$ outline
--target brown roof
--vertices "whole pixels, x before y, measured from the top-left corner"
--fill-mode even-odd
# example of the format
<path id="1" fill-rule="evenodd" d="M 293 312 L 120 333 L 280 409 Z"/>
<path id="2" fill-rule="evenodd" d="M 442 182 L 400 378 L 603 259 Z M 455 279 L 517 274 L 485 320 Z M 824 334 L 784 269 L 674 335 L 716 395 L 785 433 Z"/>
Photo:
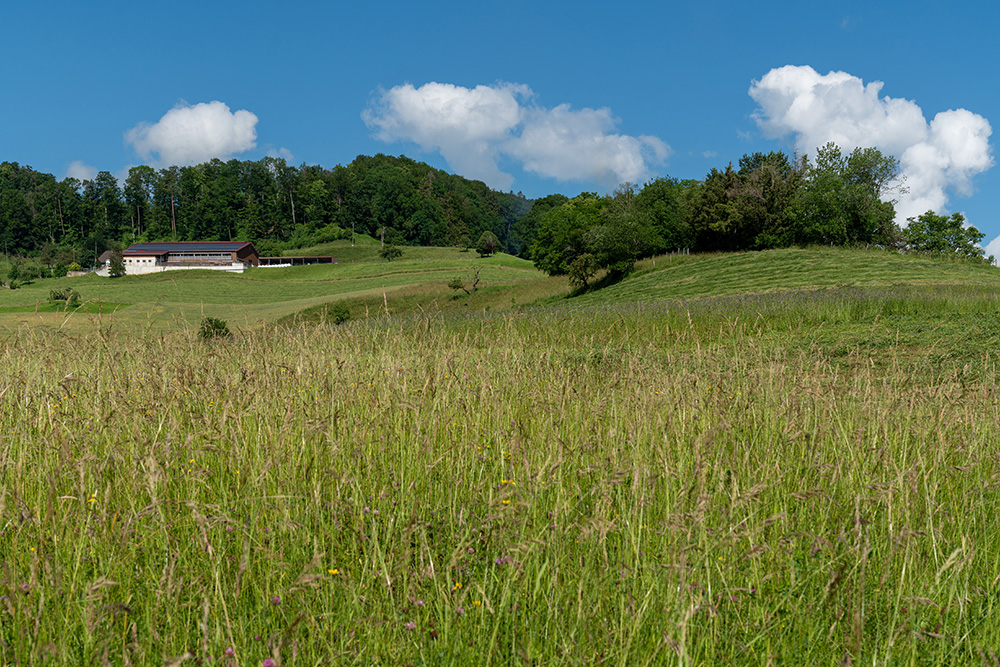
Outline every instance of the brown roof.
<path id="1" fill-rule="evenodd" d="M 132 246 L 123 252 L 124 255 L 135 256 L 163 255 L 172 252 L 199 250 L 206 252 L 236 252 L 248 246 L 253 247 L 250 242 L 230 241 L 228 242 L 175 242 L 141 243 Z"/>

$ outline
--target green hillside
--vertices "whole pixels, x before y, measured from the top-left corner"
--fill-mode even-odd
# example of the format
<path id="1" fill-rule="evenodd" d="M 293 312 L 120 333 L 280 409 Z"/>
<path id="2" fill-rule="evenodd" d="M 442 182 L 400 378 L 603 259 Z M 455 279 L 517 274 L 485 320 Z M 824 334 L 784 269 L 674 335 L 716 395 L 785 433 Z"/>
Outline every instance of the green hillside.
<path id="1" fill-rule="evenodd" d="M 1000 269 L 983 264 L 923 255 L 830 247 L 832 248 L 782 249 L 757 252 L 725 253 L 654 258 L 640 263 L 638 271 L 620 283 L 576 297 L 579 303 L 642 301 L 667 298 L 685 298 L 777 290 L 823 288 L 842 286 L 933 285 L 958 285 L 1000 290 Z"/>
<path id="2" fill-rule="evenodd" d="M 454 297 L 447 284 L 455 278 L 468 278 L 478 270 L 482 288 L 510 290 L 525 282 L 537 284 L 544 276 L 525 260 L 501 254 L 486 258 L 454 248 L 405 248 L 402 258 L 389 262 L 377 258 L 378 245 L 360 244 L 353 246 L 346 240 L 316 248 L 305 249 L 302 254 L 334 254 L 340 264 L 254 269 L 243 274 L 228 274 L 210 271 L 178 271 L 110 279 L 92 274 L 84 277 L 36 280 L 16 290 L 3 290 L 0 306 L 0 325 L 15 326 L 21 323 L 45 324 L 62 328 L 86 327 L 92 320 L 82 312 L 71 314 L 42 312 L 52 290 L 73 287 L 87 303 L 104 302 L 129 305 L 114 316 L 124 326 L 137 326 L 159 330 L 188 326 L 206 316 L 231 319 L 243 326 L 256 326 L 314 306 L 344 299 L 376 299 L 381 308 L 387 301 L 395 312 L 397 297 L 416 292 L 427 295 L 427 301 Z M 565 283 L 556 280 L 542 283 L 556 286 Z M 38 305 L 39 313 L 29 308 Z"/>
<path id="3" fill-rule="evenodd" d="M 738 349 L 750 340 L 756 344 L 807 355 L 822 354 L 854 361 L 865 357 L 873 365 L 912 364 L 911 372 L 939 373 L 941 367 L 978 358 L 1000 347 L 1000 269 L 983 264 L 939 257 L 844 248 L 811 248 L 690 256 L 662 257 L 644 261 L 633 275 L 617 284 L 549 302 L 554 311 L 571 313 L 575 321 L 582 323 L 601 320 L 598 314 L 611 308 L 622 317 L 649 321 L 652 328 L 636 330 L 634 337 L 641 340 L 656 339 L 665 321 L 674 332 L 683 331 L 690 345 L 723 345 Z"/>
<path id="4" fill-rule="evenodd" d="M 205 316 L 224 318 L 246 328 L 280 320 L 322 321 L 321 315 L 332 303 L 343 302 L 351 309 L 352 319 L 413 311 L 500 310 L 537 304 L 575 309 L 612 304 L 673 302 L 726 296 L 846 288 L 893 288 L 910 290 L 913 295 L 945 291 L 953 298 L 960 294 L 990 297 L 1000 291 L 1000 271 L 987 265 L 927 256 L 871 250 L 817 248 L 657 257 L 640 262 L 635 273 L 617 283 L 575 294 L 564 278 L 547 277 L 525 260 L 502 254 L 487 258 L 455 248 L 407 247 L 402 258 L 388 263 L 378 257 L 378 243 L 368 239 L 355 245 L 340 241 L 302 250 L 302 254 L 334 254 L 339 264 L 256 269 L 240 275 L 203 271 L 184 271 L 109 279 L 96 276 L 37 280 L 16 290 L 3 290 L 0 305 L 0 326 L 15 327 L 27 322 L 72 329 L 88 327 L 98 316 L 102 318 L 113 308 L 102 309 L 101 303 L 119 305 L 113 320 L 123 326 L 160 330 L 190 326 Z M 76 312 L 53 312 L 47 305 L 50 291 L 67 287 L 77 290 L 89 306 Z M 458 278 L 470 293 L 448 287 Z"/>
<path id="5" fill-rule="evenodd" d="M 99 310 L 101 318 L 114 308 L 100 308 L 101 302 L 120 305 L 113 319 L 122 325 L 160 330 L 191 325 L 206 315 L 231 320 L 243 327 L 300 315 L 305 321 L 318 321 L 330 303 L 346 302 L 354 319 L 389 312 L 503 309 L 538 304 L 577 308 L 601 305 L 686 300 L 730 295 L 854 287 L 896 287 L 919 291 L 990 295 L 1000 291 L 1000 271 L 991 266 L 927 256 L 835 248 L 786 249 L 755 252 L 656 257 L 641 262 L 631 276 L 615 284 L 572 295 L 565 279 L 547 277 L 525 260 L 501 254 L 486 258 L 454 248 L 407 248 L 402 258 L 388 263 L 378 258 L 378 244 L 370 239 L 354 245 L 345 240 L 302 250 L 303 254 L 334 254 L 340 264 L 258 269 L 239 275 L 202 271 L 183 271 L 109 279 L 96 276 L 37 280 L 16 290 L 3 290 L 0 306 L 0 325 L 10 327 L 31 322 L 72 329 L 88 327 Z M 67 287 L 78 290 L 88 307 L 68 314 L 47 308 L 50 290 Z M 457 277 L 470 290 L 478 271 L 479 284 L 472 295 L 447 287 Z"/>

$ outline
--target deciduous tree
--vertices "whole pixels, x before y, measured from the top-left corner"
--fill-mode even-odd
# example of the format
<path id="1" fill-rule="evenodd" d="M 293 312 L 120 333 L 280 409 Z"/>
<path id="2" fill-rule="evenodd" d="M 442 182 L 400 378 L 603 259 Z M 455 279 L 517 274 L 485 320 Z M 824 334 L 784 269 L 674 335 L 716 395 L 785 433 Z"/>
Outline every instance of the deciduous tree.
<path id="1" fill-rule="evenodd" d="M 915 218 L 908 218 L 908 224 L 903 233 L 909 248 L 914 251 L 957 255 L 977 259 L 983 259 L 985 251 L 979 244 L 986 236 L 975 227 L 967 224 L 963 214 L 956 212 L 950 216 L 938 215 L 930 210 Z"/>
<path id="2" fill-rule="evenodd" d="M 493 232 L 486 230 L 480 236 L 475 247 L 481 258 L 482 257 L 491 256 L 499 249 L 500 243 L 498 238 Z"/>

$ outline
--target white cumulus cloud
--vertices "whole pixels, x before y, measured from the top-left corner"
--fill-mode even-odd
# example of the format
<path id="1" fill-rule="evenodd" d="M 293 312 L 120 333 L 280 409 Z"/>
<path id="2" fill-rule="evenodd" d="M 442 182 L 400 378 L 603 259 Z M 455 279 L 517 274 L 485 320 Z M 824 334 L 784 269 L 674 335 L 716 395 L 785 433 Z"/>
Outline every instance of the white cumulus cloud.
<path id="1" fill-rule="evenodd" d="M 992 132 L 989 122 L 981 116 L 964 109 L 941 111 L 928 123 L 921 108 L 914 101 L 880 95 L 884 83 L 876 81 L 865 84 L 861 79 L 846 72 L 830 72 L 822 76 L 811 67 L 789 65 L 772 70 L 751 85 L 749 93 L 759 107 L 754 116 L 765 137 L 776 138 L 791 135 L 799 152 L 814 155 L 817 148 L 833 141 L 846 151 L 859 147 L 875 147 L 898 158 L 908 193 L 901 195 L 897 208 L 897 218 L 901 223 L 930 209 L 941 213 L 945 208 L 950 194 L 971 194 L 973 176 L 994 166 L 989 138 Z"/>
<path id="2" fill-rule="evenodd" d="M 612 186 L 625 181 L 640 181 L 649 174 L 649 163 L 663 163 L 669 152 L 668 146 L 656 137 L 648 136 L 635 137 L 611 133 L 617 122 L 608 108 L 573 110 L 564 103 L 552 109 L 533 109 L 526 113 L 520 136 L 512 139 L 505 146 L 505 152 L 520 160 L 527 171 L 562 180 L 594 181 L 606 186 Z"/>
<path id="3" fill-rule="evenodd" d="M 649 175 L 651 164 L 663 163 L 670 148 L 658 138 L 647 136 L 635 137 L 612 133 L 618 122 L 609 109 L 572 109 L 566 104 L 549 109 L 533 104 L 533 92 L 525 85 L 508 83 L 470 88 L 432 81 L 418 88 L 408 83 L 381 92 L 361 117 L 381 141 L 412 141 L 425 151 L 439 151 L 452 169 L 465 176 L 482 180 L 494 187 L 505 189 L 513 184 L 513 177 L 500 169 L 501 160 L 511 159 L 520 163 L 525 170 L 560 180 L 594 181 L 609 187 L 626 180 L 638 181 Z"/>
<path id="4" fill-rule="evenodd" d="M 986 257 L 993 256 L 994 258 L 994 264 L 1000 261 L 1000 236 L 997 236 L 984 247 Z"/>
<path id="5" fill-rule="evenodd" d="M 242 110 L 232 112 L 227 105 L 219 101 L 192 105 L 180 104 L 169 111 L 155 124 L 140 123 L 126 133 L 125 140 L 144 159 L 160 166 L 185 165 L 197 164 L 215 158 L 225 159 L 256 147 L 256 126 L 259 118 L 250 111 Z"/>
<path id="6" fill-rule="evenodd" d="M 527 87 L 510 84 L 501 84 L 495 87 L 481 85 L 471 89 L 444 83 L 431 82 L 417 88 L 408 83 L 382 92 L 379 99 L 363 113 L 364 122 L 375 131 L 375 137 L 383 141 L 412 141 L 425 151 L 439 151 L 453 169 L 466 176 L 483 180 L 497 187 L 508 188 L 514 179 L 499 169 L 497 162 L 502 145 L 522 120 L 522 111 L 519 99 L 531 95 Z"/>
<path id="7" fill-rule="evenodd" d="M 268 157 L 284 159 L 288 164 L 294 162 L 294 156 L 289 149 L 282 147 L 277 149 L 271 148 L 267 153 Z"/>
<path id="8" fill-rule="evenodd" d="M 77 160 L 70 163 L 66 171 L 66 177 L 71 178 L 75 178 L 81 182 L 91 180 L 91 181 L 98 175 L 98 169 L 79 160 Z"/>

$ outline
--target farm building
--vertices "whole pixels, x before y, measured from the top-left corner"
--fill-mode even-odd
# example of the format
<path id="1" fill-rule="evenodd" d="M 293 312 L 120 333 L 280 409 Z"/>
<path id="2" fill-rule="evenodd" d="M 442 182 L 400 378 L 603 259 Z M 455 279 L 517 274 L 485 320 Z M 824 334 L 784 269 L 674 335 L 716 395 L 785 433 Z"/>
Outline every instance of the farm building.
<path id="1" fill-rule="evenodd" d="M 107 267 L 108 263 L 114 253 L 110 250 L 106 250 L 97 258 L 96 263 L 101 267 Z"/>
<path id="2" fill-rule="evenodd" d="M 286 267 L 319 264 L 338 264 L 337 258 L 331 256 L 276 256 L 272 257 L 259 257 L 259 267 Z"/>
<path id="3" fill-rule="evenodd" d="M 259 262 L 258 252 L 251 242 L 232 241 L 222 242 L 138 243 L 121 252 L 127 275 L 138 275 L 172 270 L 195 269 L 204 269 L 234 272 L 242 272 L 251 266 L 257 266 Z"/>

